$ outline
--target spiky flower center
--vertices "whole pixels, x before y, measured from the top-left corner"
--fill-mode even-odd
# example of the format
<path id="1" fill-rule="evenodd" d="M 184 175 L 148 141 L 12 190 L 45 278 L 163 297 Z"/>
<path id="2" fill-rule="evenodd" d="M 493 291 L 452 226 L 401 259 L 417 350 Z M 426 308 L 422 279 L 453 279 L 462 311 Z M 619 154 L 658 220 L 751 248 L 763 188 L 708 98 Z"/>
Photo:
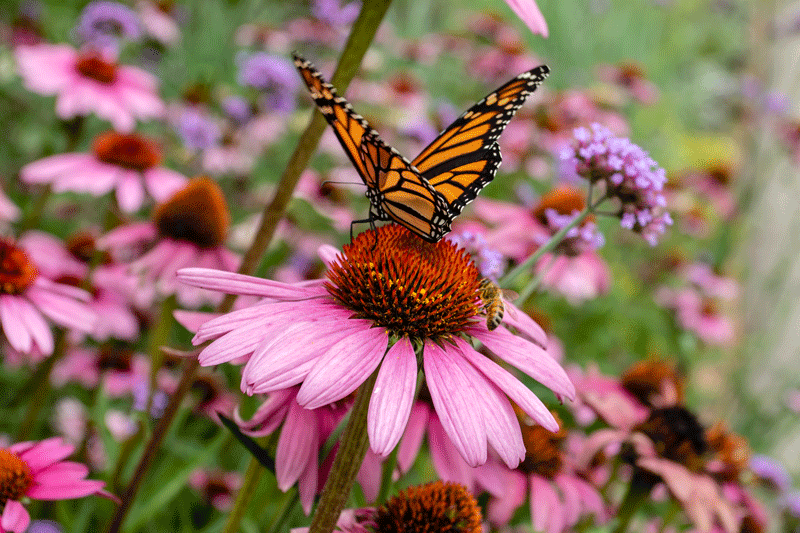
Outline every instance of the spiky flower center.
<path id="1" fill-rule="evenodd" d="M 133 350 L 120 344 L 112 343 L 107 343 L 102 346 L 98 352 L 97 365 L 99 370 L 104 371 L 114 370 L 123 372 L 127 372 L 132 369 L 133 357 Z"/>
<path id="2" fill-rule="evenodd" d="M 537 474 L 552 480 L 561 470 L 563 463 L 562 444 L 566 437 L 566 433 L 560 420 L 556 413 L 552 413 L 559 426 L 559 432 L 553 433 L 537 424 L 521 411 L 518 407 L 514 406 L 520 421 L 523 441 L 526 451 L 525 459 L 521 462 L 518 468 L 528 474 Z"/>
<path id="3" fill-rule="evenodd" d="M 93 151 L 98 160 L 106 163 L 141 172 L 157 166 L 161 161 L 161 152 L 158 146 L 152 141 L 142 136 L 135 134 L 123 134 L 112 131 L 108 131 L 97 136 L 93 144 Z"/>
<path id="4" fill-rule="evenodd" d="M 463 330 L 472 323 L 481 308 L 478 294 L 480 275 L 470 256 L 450 241 L 444 240 L 434 244 L 424 241 L 400 226 L 388 225 L 359 234 L 350 245 L 345 245 L 341 255 L 328 271 L 327 289 L 341 304 L 354 312 L 356 318 L 368 319 L 398 336 L 406 336 L 418 340 L 447 338 Z"/>
<path id="5" fill-rule="evenodd" d="M 663 457 L 679 463 L 696 473 L 701 470 L 705 463 L 704 455 L 708 448 L 703 428 L 693 413 L 682 407 L 675 406 L 653 410 L 649 418 L 644 422 L 638 425 L 634 429 L 645 434 L 651 439 L 658 454 Z"/>
<path id="6" fill-rule="evenodd" d="M 89 52 L 80 55 L 77 60 L 75 69 L 83 76 L 89 78 L 104 84 L 111 84 L 116 80 L 117 74 L 117 63 L 105 61 L 97 52 Z"/>
<path id="7" fill-rule="evenodd" d="M 383 506 L 377 510 L 374 520 L 376 524 L 375 531 L 382 533 L 480 533 L 482 516 L 477 502 L 464 486 L 450 482 L 438 481 L 425 485 L 410 487 L 392 498 Z"/>
<path id="8" fill-rule="evenodd" d="M 186 187 L 176 193 L 167 201 L 157 206 L 154 212 L 154 222 L 161 236 L 192 243 L 201 248 L 214 248 L 223 245 L 227 236 L 230 223 L 230 216 L 223 193 L 218 184 L 207 177 L 198 177 L 191 180 Z"/>
<path id="9" fill-rule="evenodd" d="M 23 293 L 26 289 L 32 285 L 38 275 L 38 270 L 35 265 L 31 262 L 25 251 L 8 240 L 0 239 L 0 293 L 14 295 Z"/>
<path id="10" fill-rule="evenodd" d="M 4 506 L 9 500 L 18 500 L 25 495 L 27 491 L 33 482 L 32 474 L 29 466 L 19 456 L 7 449 L 0 449 L 0 507 Z"/>
<path id="11" fill-rule="evenodd" d="M 683 402 L 684 386 L 684 380 L 675 367 L 667 362 L 659 360 L 648 360 L 636 363 L 622 374 L 621 379 L 622 386 L 642 403 L 653 407 L 653 400 L 664 392 L 665 387 L 672 389 L 676 395 L 675 400 L 679 403 Z"/>

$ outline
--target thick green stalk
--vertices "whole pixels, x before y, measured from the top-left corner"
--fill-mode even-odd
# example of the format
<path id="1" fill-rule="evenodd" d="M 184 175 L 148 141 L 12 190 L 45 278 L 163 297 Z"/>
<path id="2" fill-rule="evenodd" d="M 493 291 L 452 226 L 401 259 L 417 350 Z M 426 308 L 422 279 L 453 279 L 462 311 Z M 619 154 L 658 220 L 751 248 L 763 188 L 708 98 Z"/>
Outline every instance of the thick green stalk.
<path id="1" fill-rule="evenodd" d="M 369 402 L 378 373 L 377 369 L 361 386 L 358 390 L 350 416 L 349 422 L 344 431 L 340 445 L 322 492 L 320 500 L 310 526 L 309 533 L 331 533 L 346 503 L 355 479 L 368 449 L 367 420 Z"/>
<path id="2" fill-rule="evenodd" d="M 221 533 L 235 533 L 239 530 L 239 526 L 242 519 L 252 498 L 254 492 L 259 482 L 264 469 L 260 463 L 255 458 L 251 456 L 244 478 L 243 483 L 237 494 L 233 507 L 230 512 L 225 526 Z M 259 444 L 263 444 L 264 439 L 259 439 Z"/>
<path id="3" fill-rule="evenodd" d="M 170 295 L 162 302 L 155 327 L 150 334 L 148 348 L 148 353 L 151 365 L 149 379 L 149 387 L 145 413 L 149 416 L 152 406 L 153 399 L 157 389 L 157 375 L 164 361 L 164 355 L 160 348 L 168 343 L 174 320 L 173 315 L 173 311 L 178 307 L 175 295 Z"/>

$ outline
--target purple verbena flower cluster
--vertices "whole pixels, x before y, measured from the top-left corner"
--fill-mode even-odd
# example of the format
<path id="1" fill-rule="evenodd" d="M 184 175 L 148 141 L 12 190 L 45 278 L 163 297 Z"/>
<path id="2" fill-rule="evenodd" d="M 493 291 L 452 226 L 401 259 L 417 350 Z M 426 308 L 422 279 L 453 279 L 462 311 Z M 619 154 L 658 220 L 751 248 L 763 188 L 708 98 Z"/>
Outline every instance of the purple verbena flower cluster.
<path id="1" fill-rule="evenodd" d="M 453 233 L 447 238 L 458 246 L 465 249 L 473 258 L 482 276 L 493 280 L 497 280 L 504 274 L 506 265 L 506 258 L 497 250 L 489 246 L 483 235 L 468 231 L 464 231 L 457 233 Z"/>
<path id="2" fill-rule="evenodd" d="M 590 128 L 578 128 L 573 131 L 577 145 L 562 152 L 561 157 L 571 171 L 594 184 L 604 183 L 607 198 L 617 198 L 620 203 L 619 215 L 622 227 L 641 234 L 651 245 L 655 245 L 659 237 L 672 222 L 670 215 L 664 209 L 666 202 L 662 192 L 666 179 L 666 173 L 644 150 L 626 138 L 615 137 L 609 129 L 595 122 Z"/>
<path id="3" fill-rule="evenodd" d="M 294 110 L 295 104 L 295 92 L 298 87 L 297 73 L 293 64 L 284 57 L 261 52 L 249 54 L 243 53 L 237 56 L 238 71 L 237 80 L 240 85 L 253 87 L 265 93 L 262 99 L 265 108 L 280 112 L 288 113 Z"/>
<path id="4" fill-rule="evenodd" d="M 88 4 L 84 9 L 75 28 L 75 32 L 82 42 L 101 47 L 116 45 L 119 38 L 131 41 L 138 41 L 142 35 L 142 28 L 140 19 L 136 12 L 127 6 L 118 2 L 99 0 Z"/>

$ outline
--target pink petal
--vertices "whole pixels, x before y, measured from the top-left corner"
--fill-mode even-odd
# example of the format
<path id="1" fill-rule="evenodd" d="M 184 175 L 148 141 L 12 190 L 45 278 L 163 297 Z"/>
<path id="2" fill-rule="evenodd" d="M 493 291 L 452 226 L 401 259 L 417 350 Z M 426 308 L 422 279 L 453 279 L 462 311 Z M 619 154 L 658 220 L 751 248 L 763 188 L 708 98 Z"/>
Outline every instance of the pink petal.
<path id="1" fill-rule="evenodd" d="M 145 185 L 149 193 L 156 201 L 161 202 L 165 201 L 177 192 L 185 187 L 188 182 L 188 178 L 179 172 L 163 167 L 154 167 L 144 172 Z"/>
<path id="2" fill-rule="evenodd" d="M 540 347 L 514 335 L 502 328 L 497 329 L 491 332 L 485 332 L 475 328 L 469 328 L 466 332 L 483 343 L 494 354 L 535 379 L 555 392 L 572 400 L 575 396 L 575 388 L 563 368 Z"/>
<path id="3" fill-rule="evenodd" d="M 288 412 L 290 405 L 295 403 L 297 388 L 294 387 L 286 389 L 272 392 L 264 402 L 258 408 L 250 420 L 244 420 L 240 415 L 238 408 L 234 410 L 234 420 L 243 431 L 249 435 L 258 437 L 268 435 L 277 429 L 284 421 Z"/>
<path id="4" fill-rule="evenodd" d="M 173 316 L 178 323 L 190 332 L 195 333 L 202 325 L 210 320 L 219 316 L 219 314 L 199 311 L 177 310 L 173 312 Z"/>
<path id="5" fill-rule="evenodd" d="M 561 533 L 564 528 L 564 523 L 561 503 L 554 489 L 548 480 L 534 474 L 530 476 L 530 510 L 533 528 L 536 531 L 540 531 L 548 533 Z"/>
<path id="6" fill-rule="evenodd" d="M 429 409 L 427 405 L 421 402 L 416 402 L 411 408 L 409 420 L 402 438 L 399 444 L 399 449 L 397 455 L 397 461 L 401 474 L 409 471 L 419 453 L 429 418 Z"/>
<path id="7" fill-rule="evenodd" d="M 133 171 L 125 171 L 119 178 L 116 190 L 116 196 L 117 202 L 122 210 L 127 213 L 132 213 L 138 210 L 143 204 L 145 195 L 142 180 L 139 174 Z"/>
<path id="8" fill-rule="evenodd" d="M 33 486 L 28 490 L 27 495 L 32 499 L 57 501 L 58 500 L 79 498 L 97 493 L 101 491 L 105 484 L 104 482 L 92 480 L 80 480 L 59 485 Z"/>
<path id="9" fill-rule="evenodd" d="M 33 340 L 25 324 L 18 319 L 20 304 L 19 305 L 20 296 L 4 294 L 0 296 L 0 320 L 2 323 L 3 330 L 9 342 L 14 349 L 24 353 L 29 353 L 32 349 L 32 344 Z"/>
<path id="10" fill-rule="evenodd" d="M 19 301 L 18 318 L 24 325 L 41 353 L 45 355 L 52 354 L 54 347 L 54 341 L 50 327 L 36 308 L 28 302 L 20 299 Z"/>
<path id="11" fill-rule="evenodd" d="M 39 309 L 45 315 L 56 323 L 65 327 L 72 328 L 88 333 L 92 331 L 98 318 L 86 305 L 71 298 L 37 288 L 33 286 L 28 291 L 29 298 Z"/>
<path id="12" fill-rule="evenodd" d="M 369 404 L 368 421 L 368 431 L 371 449 L 377 454 L 385 457 L 394 449 L 401 437 L 407 424 L 414 398 L 418 370 L 413 345 L 407 337 L 402 337 L 389 350 L 383 359 Z"/>
<path id="13" fill-rule="evenodd" d="M 66 458 L 74 452 L 74 446 L 68 444 L 60 437 L 52 437 L 42 441 L 27 443 L 19 443 L 10 447 L 11 451 L 18 454 L 29 466 L 34 474 L 43 469 Z"/>
<path id="14" fill-rule="evenodd" d="M 306 515 L 309 515 L 316 495 L 319 487 L 319 467 L 316 461 L 310 461 L 306 464 L 306 468 L 301 475 L 298 481 L 298 493 L 301 504 Z M 317 448 L 320 446 L 317 443 Z"/>
<path id="15" fill-rule="evenodd" d="M 323 288 L 317 287 L 309 288 L 301 287 L 256 277 L 218 270 L 197 268 L 186 268 L 178 271 L 177 276 L 181 282 L 194 286 L 212 290 L 216 290 L 230 294 L 258 296 L 283 300 L 299 300 L 321 296 L 329 293 Z"/>
<path id="16" fill-rule="evenodd" d="M 5 504 L 3 509 L 2 516 L 0 520 L 0 529 L 5 532 L 24 533 L 27 529 L 30 523 L 30 516 L 27 511 L 21 503 L 15 500 L 8 500 Z"/>
<path id="17" fill-rule="evenodd" d="M 542 348 L 546 348 L 548 344 L 548 340 L 547 335 L 541 326 L 536 322 L 526 313 L 504 299 L 506 311 L 502 320 L 507 324 L 515 328 L 532 342 L 538 345 Z"/>
<path id="18" fill-rule="evenodd" d="M 506 478 L 506 486 L 503 494 L 495 498 L 490 498 L 488 509 L 488 518 L 494 526 L 504 526 L 509 522 L 515 512 L 525 501 L 527 495 L 528 485 L 528 480 L 521 472 L 515 471 L 509 471 L 509 475 Z"/>
<path id="19" fill-rule="evenodd" d="M 546 38 L 548 34 L 547 24 L 535 1 L 531 0 L 506 0 L 506 2 L 520 19 L 525 23 L 534 34 L 539 34 Z"/>
<path id="20" fill-rule="evenodd" d="M 386 353 L 388 345 L 388 333 L 382 328 L 377 327 L 355 332 L 335 344 L 319 358 L 304 380 L 297 397 L 297 402 L 309 409 L 314 409 L 341 399 L 357 389 L 372 373 L 377 367 Z"/>
<path id="21" fill-rule="evenodd" d="M 64 172 L 73 171 L 79 171 L 88 167 L 96 163 L 95 158 L 91 154 L 73 153 L 66 153 L 51 156 L 41 159 L 24 166 L 20 171 L 20 178 L 24 181 L 30 183 L 44 183 L 52 181 Z"/>
<path id="22" fill-rule="evenodd" d="M 468 364 L 459 357 L 451 356 L 448 351 L 431 342 L 425 342 L 423 358 L 425 377 L 436 412 L 445 431 L 466 462 L 473 467 L 484 463 L 487 458 L 487 438 L 485 426 L 480 414 L 476 415 L 472 406 L 478 398 L 476 387 L 465 374 L 462 367 Z"/>
<path id="23" fill-rule="evenodd" d="M 60 461 L 38 471 L 34 476 L 34 483 L 40 485 L 53 485 L 66 484 L 72 481 L 79 480 L 83 480 L 89 474 L 89 470 L 87 466 L 83 464 L 69 461 Z"/>
<path id="24" fill-rule="evenodd" d="M 252 323 L 245 327 L 239 328 L 214 341 L 199 353 L 198 360 L 201 366 L 213 366 L 242 357 L 250 356 L 263 341 L 262 333 L 265 325 L 258 323 Z"/>
<path id="25" fill-rule="evenodd" d="M 314 412 L 303 408 L 296 402 L 291 402 L 288 415 L 282 429 L 276 452 L 276 477 L 279 489 L 285 492 L 297 481 L 309 462 L 316 463 L 319 443 L 317 416 Z"/>
<path id="26" fill-rule="evenodd" d="M 560 489 L 563 496 L 563 501 L 562 508 L 566 527 L 573 527 L 579 520 L 581 511 L 581 501 L 580 494 L 577 489 L 571 478 L 562 474 L 558 474 L 554 480 L 556 486 Z"/>
<path id="27" fill-rule="evenodd" d="M 431 456 L 431 461 L 438 476 L 444 481 L 450 481 L 462 484 L 472 493 L 476 493 L 477 489 L 475 482 L 474 469 L 467 464 L 462 455 L 456 448 L 443 427 L 437 415 L 431 413 L 428 430 L 429 445 Z"/>
<path id="28" fill-rule="evenodd" d="M 380 488 L 382 476 L 382 458 L 368 448 L 366 454 L 357 474 L 356 479 L 362 489 L 366 501 L 370 502 L 374 502 L 378 495 Z"/>
<path id="29" fill-rule="evenodd" d="M 475 350 L 466 342 L 456 337 L 456 343 L 460 348 L 463 357 L 475 366 L 478 370 L 498 387 L 507 395 L 528 415 L 545 428 L 556 433 L 560 428 L 550 412 L 540 399 L 525 385 L 509 372 L 493 361 Z"/>
<path id="30" fill-rule="evenodd" d="M 275 333 L 259 346 L 245 367 L 242 376 L 243 389 L 252 388 L 252 392 L 264 393 L 298 384 L 305 379 L 319 358 L 326 353 L 339 342 L 363 329 L 354 326 L 361 325 L 355 321 L 340 322 L 336 321 L 304 321 L 295 317 L 293 322 L 276 328 Z M 307 339 L 298 346 L 297 339 Z"/>

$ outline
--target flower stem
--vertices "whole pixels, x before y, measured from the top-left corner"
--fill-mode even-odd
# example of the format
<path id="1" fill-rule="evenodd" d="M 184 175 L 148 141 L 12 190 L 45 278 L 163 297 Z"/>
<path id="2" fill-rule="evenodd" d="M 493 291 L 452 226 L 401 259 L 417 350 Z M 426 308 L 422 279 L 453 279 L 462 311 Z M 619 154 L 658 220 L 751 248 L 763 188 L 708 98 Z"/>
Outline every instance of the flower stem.
<path id="1" fill-rule="evenodd" d="M 261 474 L 265 471 L 256 458 L 251 456 L 242 485 L 239 489 L 233 507 L 228 516 L 227 521 L 222 533 L 235 533 L 240 530 L 240 523 L 252 498 L 254 492 L 260 480 Z"/>
<path id="2" fill-rule="evenodd" d="M 65 354 L 67 345 L 67 336 L 65 330 L 59 329 L 56 334 L 53 353 L 40 364 L 30 381 L 23 389 L 32 392 L 25 416 L 16 437 L 17 442 L 28 440 L 35 429 L 36 423 L 49 395 L 50 389 L 50 375 L 57 361 Z"/>
<path id="3" fill-rule="evenodd" d="M 366 454 L 368 445 L 367 424 L 367 418 L 369 403 L 377 376 L 378 369 L 359 387 L 348 423 L 343 433 L 342 439 L 329 474 L 323 489 L 319 503 L 310 526 L 309 533 L 331 533 L 347 501 L 354 481 Z"/>
<path id="4" fill-rule="evenodd" d="M 658 477 L 639 468 L 635 468 L 633 477 L 627 493 L 619 507 L 617 517 L 619 521 L 616 528 L 614 529 L 614 533 L 626 533 L 631 520 L 641 505 L 647 498 L 655 484 L 659 481 Z"/>
<path id="5" fill-rule="evenodd" d="M 558 257 L 553 255 L 542 270 L 521 290 L 519 295 L 514 302 L 517 307 L 522 307 L 527 300 L 536 290 L 552 267 Z"/>
<path id="6" fill-rule="evenodd" d="M 162 302 L 155 327 L 152 331 L 149 340 L 148 354 L 150 359 L 150 369 L 148 393 L 145 412 L 149 417 L 157 387 L 157 375 L 164 361 L 164 355 L 160 348 L 169 342 L 169 338 L 173 323 L 173 312 L 177 307 L 177 303 L 175 295 L 170 295 Z"/>
<path id="7" fill-rule="evenodd" d="M 264 209 L 260 225 L 252 242 L 238 270 L 242 274 L 252 275 L 274 235 L 277 224 L 281 220 L 301 174 L 318 144 L 326 124 L 320 112 L 315 112 L 310 123 L 302 135 L 295 150 L 285 168 L 273 199 Z M 156 426 L 127 488 L 107 530 L 108 533 L 118 533 L 142 483 L 145 475 L 187 393 L 200 364 L 195 357 L 184 363 L 183 374 L 177 388 L 170 398 L 162 416 Z M 354 23 L 332 80 L 341 90 L 345 89 L 354 76 L 387 10 L 391 0 L 371 0 L 363 3 L 358 18 Z M 232 309 L 236 296 L 228 295 L 215 311 L 224 314 Z"/>
<path id="8" fill-rule="evenodd" d="M 570 230 L 578 225 L 586 219 L 595 209 L 599 204 L 605 201 L 605 197 L 603 197 L 593 204 L 589 203 L 586 208 L 582 211 L 568 224 L 552 236 L 545 244 L 540 247 L 527 258 L 508 273 L 500 280 L 501 287 L 508 287 L 519 275 L 528 270 L 545 254 L 553 250 L 564 238 Z"/>

